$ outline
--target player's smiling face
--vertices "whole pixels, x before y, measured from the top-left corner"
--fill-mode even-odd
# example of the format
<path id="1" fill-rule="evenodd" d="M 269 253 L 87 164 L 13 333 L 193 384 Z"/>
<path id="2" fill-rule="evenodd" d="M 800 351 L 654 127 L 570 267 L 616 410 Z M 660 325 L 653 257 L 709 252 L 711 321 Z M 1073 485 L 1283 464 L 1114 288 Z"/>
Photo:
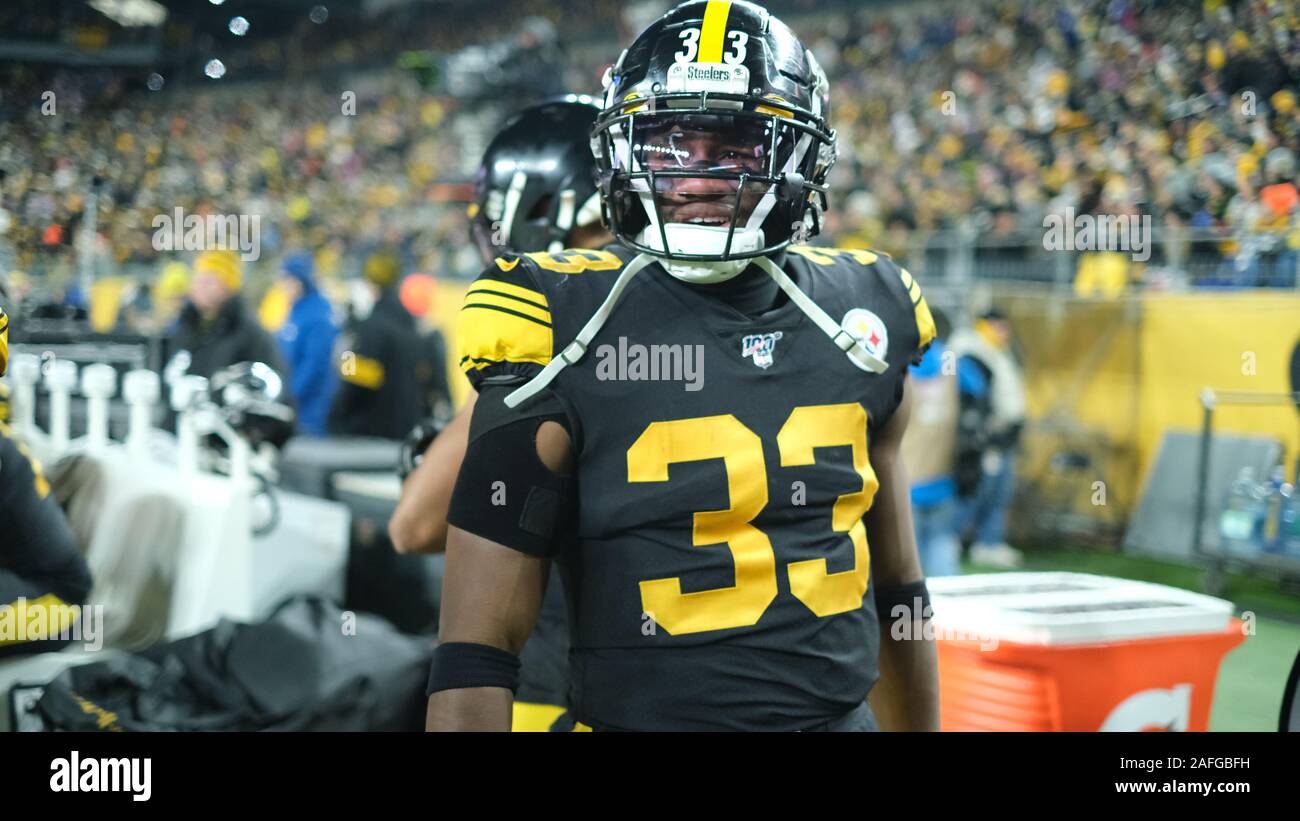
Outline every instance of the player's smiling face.
<path id="1" fill-rule="evenodd" d="M 762 175 L 768 173 L 769 133 L 762 121 L 708 115 L 664 118 L 638 130 L 638 159 L 650 171 L 688 171 Z M 740 182 L 736 179 L 681 176 L 657 178 L 656 185 L 658 204 L 664 222 L 723 227 L 730 225 Z M 747 183 L 741 195 L 737 225 L 743 225 L 768 187 L 763 183 Z"/>

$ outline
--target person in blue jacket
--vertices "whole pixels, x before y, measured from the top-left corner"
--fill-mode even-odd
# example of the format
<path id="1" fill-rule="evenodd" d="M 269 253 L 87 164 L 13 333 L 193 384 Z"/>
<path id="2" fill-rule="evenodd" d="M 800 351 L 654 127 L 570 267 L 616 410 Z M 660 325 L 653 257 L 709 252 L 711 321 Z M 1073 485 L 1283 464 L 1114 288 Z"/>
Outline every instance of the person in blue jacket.
<path id="1" fill-rule="evenodd" d="M 316 286 L 311 255 L 305 251 L 296 251 L 286 255 L 281 264 L 282 287 L 288 292 L 292 306 L 289 317 L 277 335 L 291 376 L 289 387 L 297 407 L 299 431 L 316 436 L 326 436 L 326 421 L 337 385 L 337 380 L 332 362 L 338 330 L 333 320 L 331 305 Z"/>

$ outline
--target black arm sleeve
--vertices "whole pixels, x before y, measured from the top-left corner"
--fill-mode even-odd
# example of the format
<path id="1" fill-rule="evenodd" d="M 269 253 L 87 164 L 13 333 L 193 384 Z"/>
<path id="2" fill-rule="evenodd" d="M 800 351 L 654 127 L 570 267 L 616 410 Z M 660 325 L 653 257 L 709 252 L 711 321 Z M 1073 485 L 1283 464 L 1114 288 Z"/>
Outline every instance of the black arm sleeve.
<path id="1" fill-rule="evenodd" d="M 505 407 L 504 397 L 520 383 L 501 385 L 488 381 L 483 384 L 471 418 L 468 449 L 453 492 L 448 518 L 450 525 L 521 552 L 540 557 L 554 557 L 560 548 L 557 537 L 570 524 L 576 512 L 577 486 L 575 478 L 554 474 L 539 458 L 536 448 L 536 432 L 545 421 L 559 422 L 576 442 L 575 427 L 567 408 L 557 396 L 547 390 L 516 409 Z"/>

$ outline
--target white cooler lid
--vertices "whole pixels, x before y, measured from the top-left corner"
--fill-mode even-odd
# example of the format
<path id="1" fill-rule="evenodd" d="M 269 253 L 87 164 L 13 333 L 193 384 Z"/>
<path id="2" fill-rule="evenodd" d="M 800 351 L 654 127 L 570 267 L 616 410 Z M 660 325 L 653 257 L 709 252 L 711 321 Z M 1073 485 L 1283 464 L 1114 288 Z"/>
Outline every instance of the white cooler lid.
<path id="1" fill-rule="evenodd" d="M 1057 572 L 1007 573 L 932 578 L 927 581 L 934 612 L 934 625 L 940 638 L 995 639 L 1027 644 L 1064 645 L 1224 631 L 1235 611 L 1232 602 L 1167 586 L 1088 574 Z"/>

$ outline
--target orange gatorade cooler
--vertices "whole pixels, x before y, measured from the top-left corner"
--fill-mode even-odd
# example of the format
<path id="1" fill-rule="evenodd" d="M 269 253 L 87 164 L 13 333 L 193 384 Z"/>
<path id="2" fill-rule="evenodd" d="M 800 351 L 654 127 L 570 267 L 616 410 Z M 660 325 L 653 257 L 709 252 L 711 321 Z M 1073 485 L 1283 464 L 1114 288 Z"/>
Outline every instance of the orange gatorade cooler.
<path id="1" fill-rule="evenodd" d="M 1244 640 L 1241 621 L 1234 617 L 1231 602 L 1160 585 L 1075 573 L 1010 573 L 929 579 L 940 668 L 941 729 L 948 731 L 1207 731 L 1218 669 L 1224 656 Z"/>

